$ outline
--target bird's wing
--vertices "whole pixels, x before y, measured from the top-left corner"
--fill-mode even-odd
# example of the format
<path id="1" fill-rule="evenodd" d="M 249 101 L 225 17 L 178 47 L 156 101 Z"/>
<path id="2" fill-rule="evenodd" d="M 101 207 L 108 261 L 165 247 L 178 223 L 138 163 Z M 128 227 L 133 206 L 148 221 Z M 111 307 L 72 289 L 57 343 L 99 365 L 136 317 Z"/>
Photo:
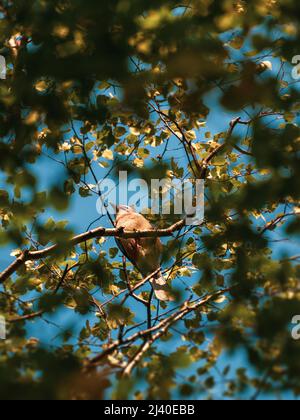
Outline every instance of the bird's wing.
<path id="1" fill-rule="evenodd" d="M 123 239 L 123 243 L 120 239 L 115 238 L 116 243 L 118 247 L 125 257 L 132 263 L 134 267 L 138 268 L 136 264 L 137 246 L 137 244 L 135 240 L 131 239 L 127 239 L 125 243 Z"/>

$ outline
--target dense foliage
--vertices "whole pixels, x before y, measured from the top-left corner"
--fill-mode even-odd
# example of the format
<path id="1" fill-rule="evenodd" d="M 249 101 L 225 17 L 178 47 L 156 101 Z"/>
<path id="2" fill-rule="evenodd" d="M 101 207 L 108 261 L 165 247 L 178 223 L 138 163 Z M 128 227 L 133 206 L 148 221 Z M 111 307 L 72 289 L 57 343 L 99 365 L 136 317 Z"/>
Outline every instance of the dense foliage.
<path id="1" fill-rule="evenodd" d="M 300 343 L 291 337 L 291 320 L 300 313 L 298 236 L 300 227 L 299 214 L 300 143 L 298 82 L 290 62 L 299 52 L 300 37 L 298 20 L 300 5 L 297 0 L 182 0 L 50 0 L 1 0 L 0 5 L 0 52 L 7 62 L 7 78 L 0 81 L 0 214 L 1 271 L 26 250 L 42 250 L 51 244 L 59 244 L 54 252 L 41 259 L 20 264 L 16 272 L 1 280 L 0 313 L 8 323 L 7 340 L 0 341 L 0 398 L 20 398 L 78 399 L 93 398 L 246 398 L 299 396 L 300 390 Z M 100 235 L 73 247 L 69 246 L 70 237 L 83 232 L 72 232 L 72 220 L 61 221 L 56 212 L 67 213 L 74 197 L 83 201 L 98 198 L 97 181 L 105 175 L 115 177 L 121 169 L 147 180 L 156 177 L 206 179 L 206 219 L 202 227 L 185 227 L 164 240 L 164 268 L 176 296 L 176 303 L 158 305 L 146 283 L 139 287 L 142 278 L 128 262 L 124 263 L 114 242 Z M 59 323 L 70 308 L 81 326 L 79 334 L 67 328 L 62 329 L 56 348 L 31 336 L 32 324 L 44 330 L 51 316 Z M 40 180 L 47 172 L 46 159 L 64 170 L 63 177 L 50 179 L 50 188 L 44 188 Z M 178 219 L 148 216 L 161 229 L 170 227 Z M 97 226 L 111 227 L 111 220 L 100 217 Z M 6 254 L 9 247 L 18 248 L 12 257 Z"/>

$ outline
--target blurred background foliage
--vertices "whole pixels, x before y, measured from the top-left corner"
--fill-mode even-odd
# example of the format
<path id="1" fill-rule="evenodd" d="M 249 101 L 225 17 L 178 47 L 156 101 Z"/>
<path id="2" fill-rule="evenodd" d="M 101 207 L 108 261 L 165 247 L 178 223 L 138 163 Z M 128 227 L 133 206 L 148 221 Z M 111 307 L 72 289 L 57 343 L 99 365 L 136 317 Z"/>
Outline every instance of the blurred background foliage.
<path id="1" fill-rule="evenodd" d="M 0 342 L 0 398 L 7 399 L 168 398 L 269 398 L 300 397 L 300 343 L 291 337 L 291 319 L 300 312 L 299 265 L 299 181 L 300 175 L 299 82 L 292 78 L 291 58 L 299 54 L 299 27 L 300 3 L 295 0 L 182 0 L 71 0 L 9 0 L 0 2 L 0 53 L 7 61 L 7 78 L 0 81 L 0 228 L 1 259 L 8 261 L 7 247 L 22 249 L 39 249 L 52 243 L 58 243 L 58 253 L 42 261 L 28 263 L 0 287 L 0 314 L 8 320 L 8 339 Z M 117 247 L 103 239 L 90 241 L 71 251 L 65 244 L 72 235 L 72 220 L 60 221 L 47 215 L 67 212 L 75 196 L 81 200 L 97 199 L 96 181 L 105 174 L 115 176 L 123 168 L 148 180 L 155 175 L 162 178 L 206 177 L 206 227 L 186 230 L 179 236 L 166 242 L 164 261 L 172 269 L 169 275 L 181 305 L 190 295 L 195 299 L 229 286 L 230 292 L 187 317 L 152 346 L 128 380 L 121 375 L 124 365 L 135 355 L 140 343 L 121 348 L 91 372 L 81 370 L 88 359 L 125 330 L 139 329 L 147 316 L 133 299 L 122 305 L 115 296 L 126 289 L 126 277 Z M 32 322 L 52 323 L 47 317 L 59 312 L 58 322 L 64 319 L 64 307 L 74 311 L 74 322 L 83 326 L 78 333 L 70 328 L 62 329 L 58 344 L 41 344 L 37 338 L 30 338 Z M 48 173 L 47 160 L 58 163 L 57 178 Z M 172 225 L 173 218 L 153 219 L 157 226 Z M 235 357 L 228 354 L 244 354 L 243 366 L 237 369 Z M 239 117 L 239 121 L 228 137 L 230 120 Z M 199 163 L 209 161 L 205 173 L 200 174 Z M 141 278 L 132 269 L 129 274 L 133 283 Z M 104 313 L 99 306 L 112 298 Z M 46 176 L 50 187 L 44 188 L 41 180 Z M 211 154 L 224 142 L 225 146 L 211 158 Z M 148 300 L 149 289 L 140 295 Z M 214 118 L 207 129 L 210 114 Z"/>

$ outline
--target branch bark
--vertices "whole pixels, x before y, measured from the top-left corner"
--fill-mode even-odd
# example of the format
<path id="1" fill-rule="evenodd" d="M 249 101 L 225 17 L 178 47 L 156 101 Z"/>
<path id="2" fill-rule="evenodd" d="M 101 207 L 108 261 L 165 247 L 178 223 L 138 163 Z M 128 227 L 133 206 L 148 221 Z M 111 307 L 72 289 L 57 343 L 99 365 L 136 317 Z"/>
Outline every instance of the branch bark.
<path id="1" fill-rule="evenodd" d="M 89 361 L 86 368 L 90 368 L 95 367 L 104 359 L 120 347 L 128 345 L 140 339 L 147 339 L 146 342 L 149 345 L 143 345 L 140 350 L 142 352 L 141 357 L 137 353 L 131 363 L 138 364 L 145 352 L 150 348 L 153 343 L 161 338 L 168 330 L 172 325 L 183 319 L 187 315 L 219 297 L 231 291 L 233 287 L 230 288 L 223 289 L 213 294 L 208 295 L 195 303 L 185 302 L 181 309 L 176 313 L 165 319 L 155 326 L 151 328 L 136 333 L 130 337 L 124 340 L 117 340 L 111 344 L 99 355 Z M 133 366 L 127 367 L 127 373 L 132 370 Z M 151 336 L 151 334 L 157 331 L 158 331 L 155 335 Z"/>
<path id="2" fill-rule="evenodd" d="M 293 213 L 287 213 L 279 216 L 274 220 L 266 224 L 266 226 L 260 231 L 261 236 L 265 234 L 267 231 L 271 231 L 275 229 L 284 219 L 292 217 L 298 217 L 300 216 L 300 212 L 295 212 Z"/>
<path id="3" fill-rule="evenodd" d="M 79 235 L 71 239 L 66 245 L 71 248 L 92 239 L 102 237 L 114 237 L 126 239 L 133 238 L 167 237 L 172 236 L 174 232 L 181 230 L 186 225 L 185 220 L 181 220 L 170 227 L 166 229 L 142 231 L 125 231 L 123 228 L 119 229 L 108 229 L 101 227 Z M 57 244 L 39 251 L 32 251 L 26 250 L 6 269 L 0 274 L 0 284 L 4 283 L 7 279 L 19 269 L 28 261 L 35 261 L 49 256 L 59 249 Z"/>
<path id="4" fill-rule="evenodd" d="M 42 316 L 45 312 L 43 311 L 39 311 L 34 313 L 22 316 L 9 319 L 8 318 L 8 323 L 12 323 L 10 324 L 21 322 L 32 320 L 36 318 L 42 317 Z"/>

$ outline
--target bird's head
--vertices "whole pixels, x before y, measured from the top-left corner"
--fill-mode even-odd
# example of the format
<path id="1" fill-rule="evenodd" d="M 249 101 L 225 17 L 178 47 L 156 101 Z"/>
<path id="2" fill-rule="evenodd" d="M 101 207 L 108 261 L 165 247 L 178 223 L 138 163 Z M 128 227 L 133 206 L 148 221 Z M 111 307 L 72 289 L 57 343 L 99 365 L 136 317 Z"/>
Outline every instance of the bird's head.
<path id="1" fill-rule="evenodd" d="M 133 213 L 136 211 L 133 208 L 126 205 L 119 205 L 117 206 L 113 205 L 115 211 L 117 215 L 120 215 L 122 213 Z"/>

